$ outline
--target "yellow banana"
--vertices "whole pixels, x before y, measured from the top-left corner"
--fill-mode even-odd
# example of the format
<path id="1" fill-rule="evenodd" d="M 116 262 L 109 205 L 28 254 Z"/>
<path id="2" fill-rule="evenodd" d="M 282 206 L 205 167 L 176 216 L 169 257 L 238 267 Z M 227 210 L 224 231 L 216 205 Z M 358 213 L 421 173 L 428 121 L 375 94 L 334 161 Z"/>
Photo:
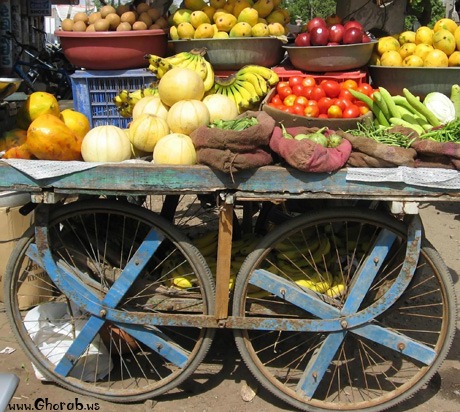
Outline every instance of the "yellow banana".
<path id="1" fill-rule="evenodd" d="M 263 66 L 255 65 L 246 65 L 238 71 L 238 74 L 243 74 L 248 72 L 252 72 L 257 73 L 267 80 L 270 86 L 272 86 L 279 82 L 279 78 L 278 74 L 271 69 Z"/>
<path id="2" fill-rule="evenodd" d="M 204 59 L 206 67 L 206 76 L 204 80 L 205 92 L 209 91 L 213 86 L 214 84 L 215 74 L 214 76 L 214 71 L 210 62 L 205 59 Z"/>
<path id="3" fill-rule="evenodd" d="M 204 61 L 205 59 L 201 57 L 200 56 L 197 60 L 196 70 L 197 72 L 200 76 L 203 81 L 205 80 L 207 72 L 207 67 L 205 61 Z"/>
<path id="4" fill-rule="evenodd" d="M 151 54 L 148 54 L 144 57 L 148 60 L 150 66 L 151 65 L 157 67 L 159 64 L 159 60 L 163 58 L 162 57 L 155 55 Z"/>
<path id="5" fill-rule="evenodd" d="M 157 75 L 158 79 L 161 79 L 164 75 L 167 72 L 173 68 L 175 66 L 173 66 L 164 59 L 160 59 L 159 61 Z"/>
<path id="6" fill-rule="evenodd" d="M 326 290 L 325 294 L 330 297 L 332 298 L 336 298 L 344 295 L 346 291 L 346 287 L 345 284 L 341 283 L 338 283 Z"/>
<path id="7" fill-rule="evenodd" d="M 187 60 L 191 57 L 191 54 L 188 52 L 181 52 L 179 53 L 169 57 L 165 58 L 171 65 L 176 66 L 180 66 Z"/>
<path id="8" fill-rule="evenodd" d="M 244 110 L 250 107 L 252 103 L 252 100 L 253 96 L 251 96 L 250 92 L 240 84 L 237 81 L 234 86 L 235 91 L 240 94 L 241 98 L 240 104 L 239 105 L 240 111 Z"/>
<path id="9" fill-rule="evenodd" d="M 122 107 L 125 103 L 125 101 L 124 103 L 119 95 L 116 95 L 113 99 L 113 103 L 118 107 Z"/>
<path id="10" fill-rule="evenodd" d="M 192 240 L 194 246 L 200 249 L 201 247 L 205 247 L 211 244 L 215 244 L 217 241 L 218 233 L 213 231 L 214 232 L 208 232 L 204 234 L 199 237 Z"/>
<path id="11" fill-rule="evenodd" d="M 250 83 L 251 83 L 255 90 L 255 91 L 259 97 L 265 96 L 266 92 L 267 91 L 264 92 L 261 85 L 260 86 L 259 78 L 260 78 L 265 81 L 266 80 L 259 75 L 258 75 L 254 72 L 246 72 L 241 75 L 236 77 L 242 81 L 246 81 Z"/>
<path id="12" fill-rule="evenodd" d="M 248 90 L 248 91 L 251 96 L 251 100 L 250 98 L 251 103 L 253 103 L 260 100 L 256 90 L 252 84 L 252 83 L 246 80 L 239 80 L 239 79 L 235 82 L 240 85 L 245 89 Z"/>

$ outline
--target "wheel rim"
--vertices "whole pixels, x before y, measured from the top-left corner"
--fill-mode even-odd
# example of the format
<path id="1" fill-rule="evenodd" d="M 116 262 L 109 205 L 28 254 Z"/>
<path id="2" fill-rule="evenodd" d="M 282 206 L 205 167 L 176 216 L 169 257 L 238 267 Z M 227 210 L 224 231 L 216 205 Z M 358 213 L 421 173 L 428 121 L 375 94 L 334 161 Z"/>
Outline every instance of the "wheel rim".
<path id="1" fill-rule="evenodd" d="M 347 300 L 353 290 L 353 278 L 372 252 L 374 243 L 383 229 L 396 236 L 384 261 L 356 312 L 362 314 L 388 297 L 388 291 L 402 278 L 399 274 L 405 254 L 406 242 L 404 227 L 393 219 L 365 212 L 318 213 L 318 217 L 296 219 L 283 234 L 282 228 L 257 248 L 262 251 L 250 256 L 242 267 L 235 290 L 234 315 L 254 319 L 264 317 L 281 325 L 263 330 L 238 330 L 235 334 L 237 345 L 247 365 L 264 386 L 280 398 L 300 409 L 309 410 L 381 410 L 400 402 L 420 388 L 432 375 L 447 352 L 453 336 L 452 319 L 452 296 L 446 285 L 447 269 L 423 249 L 414 277 L 402 296 L 373 320 L 361 324 L 353 329 L 344 324 L 343 330 L 331 327 L 331 320 L 326 317 L 319 317 L 307 308 L 299 308 L 288 299 L 284 300 L 254 286 L 255 270 L 263 268 L 284 278 L 283 284 L 289 294 L 293 286 L 298 289 L 313 287 L 307 281 L 315 277 L 317 293 L 313 293 L 318 304 L 322 302 L 340 312 L 339 323 L 353 319 L 346 316 Z M 307 250 L 315 250 L 314 244 L 325 235 L 330 242 L 330 248 L 324 248 L 322 253 L 310 254 Z M 305 331 L 286 331 L 293 319 L 311 322 Z M 426 353 L 419 360 L 405 354 L 407 344 Z M 401 334 L 401 341 L 391 344 L 402 349 L 399 353 L 378 340 L 388 338 L 393 340 Z M 366 324 L 377 328 L 376 339 L 368 339 L 374 334 L 360 333 Z M 326 272 L 333 275 L 335 282 L 345 285 L 345 289 L 327 287 L 330 277 Z M 379 335 L 379 331 L 388 332 L 389 336 Z M 337 294 L 332 300 L 327 295 Z"/>
<path id="2" fill-rule="evenodd" d="M 118 202 L 100 203 L 91 202 L 86 205 L 73 205 L 52 219 L 48 232 L 52 259 L 62 271 L 85 285 L 86 289 L 69 291 L 64 283 L 53 283 L 49 277 L 40 286 L 43 296 L 49 297 L 35 308 L 47 315 L 47 322 L 42 322 L 41 331 L 34 329 L 33 311 L 21 311 L 21 300 L 25 298 L 21 284 L 31 270 L 39 270 L 45 264 L 37 256 L 38 249 L 33 241 L 33 235 L 26 241 L 17 261 L 11 268 L 8 309 L 14 331 L 23 347 L 44 376 L 72 390 L 109 400 L 122 402 L 140 400 L 161 394 L 175 387 L 193 373 L 209 349 L 214 331 L 209 329 L 168 326 L 145 326 L 138 323 L 132 313 L 148 316 L 174 312 L 201 316 L 212 312 L 214 287 L 209 270 L 199 254 L 174 228 L 149 212 L 131 205 L 125 207 Z M 113 285 L 123 274 L 136 252 L 146 243 L 145 239 L 151 228 L 164 240 L 137 277 L 136 281 L 122 297 L 116 309 L 127 323 L 104 321 L 81 308 L 89 309 L 95 301 L 101 302 L 110 295 Z M 70 342 L 74 346 L 83 345 L 79 350 L 78 361 L 67 371 L 63 365 L 64 351 L 68 357 Z M 84 336 L 91 328 L 92 320 L 104 324 L 86 345 Z M 181 277 L 188 279 L 192 285 L 183 289 L 173 286 L 180 270 Z M 56 320 L 50 317 L 56 313 L 60 314 Z M 26 250 L 30 258 L 23 255 Z"/>

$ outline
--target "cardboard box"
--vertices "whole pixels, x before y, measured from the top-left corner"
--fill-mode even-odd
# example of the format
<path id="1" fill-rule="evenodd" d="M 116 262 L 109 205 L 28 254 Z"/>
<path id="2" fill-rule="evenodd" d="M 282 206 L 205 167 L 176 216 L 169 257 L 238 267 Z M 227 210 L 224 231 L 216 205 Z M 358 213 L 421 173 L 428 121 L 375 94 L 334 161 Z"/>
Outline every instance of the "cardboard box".
<path id="1" fill-rule="evenodd" d="M 0 207 L 0 301 L 4 301 L 3 289 L 4 277 L 9 258 L 17 242 L 33 222 L 34 217 L 33 212 L 24 217 L 19 211 L 22 206 L 8 206 L 4 207 Z M 52 291 L 50 287 L 50 280 L 46 272 L 32 261 L 26 258 L 23 270 L 27 270 L 27 277 L 19 289 L 18 303 L 21 310 L 28 309 L 42 302 L 49 301 L 52 296 Z"/>

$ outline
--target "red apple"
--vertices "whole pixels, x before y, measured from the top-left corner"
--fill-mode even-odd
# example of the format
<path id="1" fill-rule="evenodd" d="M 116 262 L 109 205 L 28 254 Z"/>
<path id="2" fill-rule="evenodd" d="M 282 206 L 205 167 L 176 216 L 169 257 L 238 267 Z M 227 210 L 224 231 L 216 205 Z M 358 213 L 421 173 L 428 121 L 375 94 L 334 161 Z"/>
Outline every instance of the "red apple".
<path id="1" fill-rule="evenodd" d="M 307 31 L 311 32 L 312 29 L 316 27 L 326 27 L 326 24 L 324 20 L 320 17 L 316 17 L 308 21 L 306 25 Z"/>
<path id="2" fill-rule="evenodd" d="M 336 42 L 329 42 L 328 41 L 327 46 L 337 46 L 341 44 L 337 42 Z"/>
<path id="3" fill-rule="evenodd" d="M 328 43 L 329 35 L 329 30 L 325 27 L 314 27 L 310 32 L 310 39 L 311 45 L 316 46 L 324 46 Z"/>
<path id="4" fill-rule="evenodd" d="M 305 33 L 301 33 L 297 35 L 294 41 L 294 44 L 297 46 L 309 46 L 311 45 L 310 38 L 310 33 L 306 32 Z"/>
<path id="5" fill-rule="evenodd" d="M 357 28 L 352 27 L 346 30 L 343 36 L 343 44 L 349 44 L 362 43 L 363 31 Z"/>
<path id="6" fill-rule="evenodd" d="M 328 16 L 327 16 L 325 20 L 327 26 L 331 26 L 337 24 L 342 24 L 342 18 L 336 14 L 332 14 Z"/>
<path id="7" fill-rule="evenodd" d="M 361 30 L 364 31 L 362 24 L 356 20 L 350 20 L 344 24 L 345 31 L 346 30 L 352 28 L 356 28 Z"/>
<path id="8" fill-rule="evenodd" d="M 335 24 L 329 27 L 329 42 L 334 42 L 338 43 L 342 42 L 343 37 L 345 30 L 344 26 L 341 24 Z"/>
<path id="9" fill-rule="evenodd" d="M 368 35 L 364 33 L 362 37 L 362 41 L 360 42 L 364 43 L 368 43 L 372 41 L 371 40 L 370 36 L 368 36 Z"/>

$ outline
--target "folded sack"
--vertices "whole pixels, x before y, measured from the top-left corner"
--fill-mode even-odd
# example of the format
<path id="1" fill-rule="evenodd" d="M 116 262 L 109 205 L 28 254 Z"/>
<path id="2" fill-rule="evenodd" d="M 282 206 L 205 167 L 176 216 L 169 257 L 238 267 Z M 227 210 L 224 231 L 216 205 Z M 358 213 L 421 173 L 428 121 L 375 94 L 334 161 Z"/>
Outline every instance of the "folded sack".
<path id="1" fill-rule="evenodd" d="M 356 136 L 340 130 L 336 132 L 351 143 L 353 149 L 353 153 L 358 152 L 364 155 L 359 155 L 353 154 L 350 159 L 350 163 L 346 165 L 353 167 L 393 167 L 404 166 L 413 167 L 415 164 L 415 160 L 417 153 L 415 149 L 411 148 L 405 148 L 397 146 L 392 146 L 380 143 L 366 136 Z"/>
<path id="2" fill-rule="evenodd" d="M 275 127 L 270 142 L 270 148 L 291 166 L 301 171 L 321 173 L 335 171 L 343 167 L 350 155 L 352 147 L 349 141 L 343 139 L 341 144 L 335 148 L 327 148 L 311 140 L 307 139 L 298 140 L 283 137 L 283 130 L 279 127 Z M 298 127 L 287 128 L 287 132 L 293 136 L 302 133 L 312 133 L 318 131 L 320 128 L 310 128 L 298 126 Z"/>
<path id="3" fill-rule="evenodd" d="M 190 136 L 197 150 L 204 148 L 213 148 L 223 150 L 229 150 L 236 153 L 248 152 L 260 147 L 268 146 L 272 133 L 276 123 L 274 119 L 266 113 L 262 111 L 247 111 L 237 117 L 256 117 L 258 121 L 257 124 L 241 131 L 229 130 L 204 126 L 201 127 L 192 132 Z"/>

